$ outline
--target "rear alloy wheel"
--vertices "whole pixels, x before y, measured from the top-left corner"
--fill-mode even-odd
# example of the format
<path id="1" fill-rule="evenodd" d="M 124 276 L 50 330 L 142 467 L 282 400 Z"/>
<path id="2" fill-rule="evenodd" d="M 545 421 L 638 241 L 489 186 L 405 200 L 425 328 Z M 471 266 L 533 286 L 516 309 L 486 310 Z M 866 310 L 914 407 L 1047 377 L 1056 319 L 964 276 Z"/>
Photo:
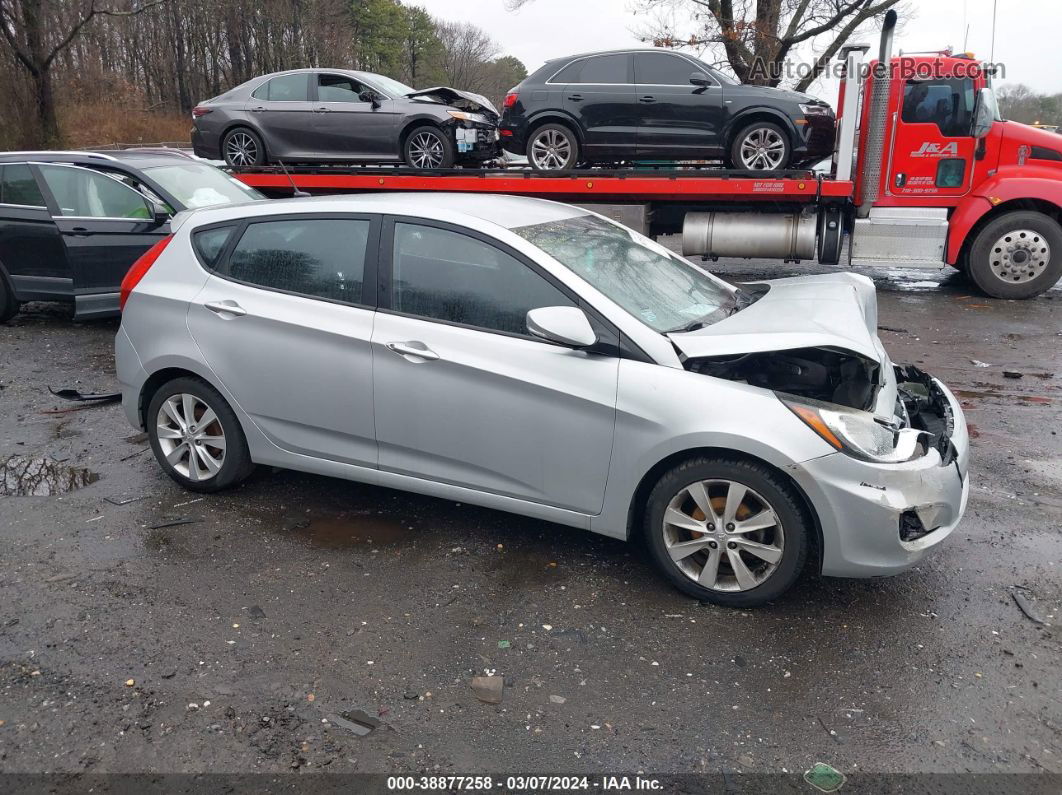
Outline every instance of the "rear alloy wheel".
<path id="1" fill-rule="evenodd" d="M 152 398 L 147 412 L 146 421 L 151 447 L 163 469 L 182 486 L 194 491 L 213 492 L 227 488 L 245 479 L 254 468 L 249 455 L 245 436 L 232 409 L 215 389 L 197 378 L 186 377 L 176 379 L 163 386 Z"/>
<path id="2" fill-rule="evenodd" d="M 231 166 L 252 166 L 265 164 L 265 149 L 260 137 L 251 130 L 244 128 L 236 128 L 225 135 L 222 145 L 222 151 L 225 162 Z"/>
<path id="3" fill-rule="evenodd" d="M 731 164 L 733 168 L 756 171 L 775 171 L 784 170 L 789 164 L 791 148 L 788 137 L 782 128 L 775 124 L 767 122 L 756 122 L 741 130 L 735 138 L 731 148 Z"/>
<path id="4" fill-rule="evenodd" d="M 978 234 L 970 250 L 966 272 L 976 285 L 990 297 L 1005 299 L 1024 299 L 1039 295 L 1054 286 L 1062 275 L 1062 227 L 1051 217 L 1035 211 L 1019 211 L 1005 214 L 987 224 Z"/>
<path id="5" fill-rule="evenodd" d="M 700 600 L 731 607 L 756 607 L 779 597 L 792 586 L 805 564 L 808 542 L 808 523 L 786 483 L 766 467 L 749 462 L 718 459 L 696 459 L 671 470 L 659 482 L 649 497 L 646 513 L 646 530 L 649 549 L 666 576 L 681 590 Z"/>
<path id="6" fill-rule="evenodd" d="M 533 168 L 540 171 L 548 171 L 567 170 L 575 167 L 578 160 L 579 146 L 574 133 L 568 128 L 558 124 L 547 124 L 534 131 L 527 144 L 527 157 Z"/>
<path id="7" fill-rule="evenodd" d="M 424 126 L 413 130 L 407 137 L 403 153 L 403 159 L 410 167 L 420 169 L 437 169 L 453 167 L 455 160 L 455 151 L 454 146 L 448 135 L 438 128 L 431 126 Z"/>

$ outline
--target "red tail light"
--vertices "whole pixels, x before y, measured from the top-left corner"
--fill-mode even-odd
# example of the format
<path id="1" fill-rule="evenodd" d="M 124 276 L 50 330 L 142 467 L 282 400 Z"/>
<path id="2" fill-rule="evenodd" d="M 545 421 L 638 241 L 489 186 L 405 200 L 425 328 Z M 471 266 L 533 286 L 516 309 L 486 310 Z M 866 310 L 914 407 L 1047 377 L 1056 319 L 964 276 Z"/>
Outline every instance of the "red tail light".
<path id="1" fill-rule="evenodd" d="M 212 108 L 205 107 L 201 106 L 198 106 L 192 109 L 192 115 L 193 119 L 198 118 L 211 112 L 212 112 Z"/>
<path id="2" fill-rule="evenodd" d="M 155 262 L 172 239 L 172 234 L 164 237 L 157 242 L 142 255 L 131 267 L 121 282 L 119 304 L 120 310 L 124 312 L 124 307 L 130 294 L 147 273 L 150 268 Z"/>
<path id="3" fill-rule="evenodd" d="M 516 91 L 511 91 L 504 97 L 503 107 L 507 109 L 513 106 L 517 101 L 520 94 Z"/>

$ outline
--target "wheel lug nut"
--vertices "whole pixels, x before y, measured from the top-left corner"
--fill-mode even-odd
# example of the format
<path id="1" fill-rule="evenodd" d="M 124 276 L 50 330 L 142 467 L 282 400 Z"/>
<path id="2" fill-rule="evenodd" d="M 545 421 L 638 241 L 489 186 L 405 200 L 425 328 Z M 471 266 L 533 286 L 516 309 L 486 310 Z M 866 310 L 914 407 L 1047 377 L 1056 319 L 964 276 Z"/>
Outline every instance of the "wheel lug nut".
<path id="1" fill-rule="evenodd" d="M 708 545 L 710 549 L 715 549 L 719 546 L 718 545 L 715 541 L 710 541 Z"/>
<path id="2" fill-rule="evenodd" d="M 729 532 L 733 532 L 735 529 L 735 525 L 732 523 L 728 523 L 726 526 L 726 531 Z"/>
<path id="3" fill-rule="evenodd" d="M 729 550 L 733 550 L 737 549 L 737 544 L 734 542 L 728 542 L 727 546 Z"/>
<path id="4" fill-rule="evenodd" d="M 710 532 L 714 532 L 716 528 L 714 524 L 712 523 L 708 523 L 707 526 L 707 530 Z"/>

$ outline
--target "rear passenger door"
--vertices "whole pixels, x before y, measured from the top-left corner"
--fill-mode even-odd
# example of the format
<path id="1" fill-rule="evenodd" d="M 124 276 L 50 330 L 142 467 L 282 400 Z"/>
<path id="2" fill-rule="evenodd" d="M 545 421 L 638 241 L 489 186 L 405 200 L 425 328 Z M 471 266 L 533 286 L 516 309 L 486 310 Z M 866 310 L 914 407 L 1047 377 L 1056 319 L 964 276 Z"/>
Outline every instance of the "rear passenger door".
<path id="1" fill-rule="evenodd" d="M 634 157 L 641 110 L 636 102 L 631 54 L 621 53 L 587 57 L 571 63 L 550 79 L 549 83 L 563 85 L 563 108 L 577 120 L 582 128 L 584 152 L 589 155 L 625 158 Z"/>
<path id="2" fill-rule="evenodd" d="M 386 225 L 385 240 L 391 242 L 390 269 L 384 268 L 384 289 L 373 335 L 375 413 L 380 469 L 590 514 L 601 511 L 613 441 L 619 358 L 550 344 L 528 334 L 525 314 L 535 307 L 574 305 L 574 298 L 521 256 L 470 230 L 417 220 L 398 219 Z"/>
<path id="3" fill-rule="evenodd" d="M 46 206 L 46 201 L 30 165 L 24 163 L 0 164 L 0 264 L 10 278 L 19 301 L 70 296 L 73 288 L 72 275 L 58 228 Z"/>
<path id="4" fill-rule="evenodd" d="M 314 114 L 315 107 L 310 96 L 310 73 L 301 72 L 272 78 L 253 92 L 247 107 L 263 135 L 266 150 L 271 159 L 280 159 L 316 154 L 313 140 L 314 130 L 320 114 Z"/>
<path id="5" fill-rule="evenodd" d="M 60 233 L 72 271 L 74 292 L 78 316 L 89 316 L 114 312 L 117 308 L 118 293 L 121 282 L 131 265 L 149 248 L 168 232 L 168 225 L 155 221 L 155 209 L 146 197 L 110 176 L 88 169 L 70 165 L 41 163 L 35 165 L 47 189 L 51 212 Z"/>
<path id="6" fill-rule="evenodd" d="M 188 328 L 216 377 L 272 443 L 289 453 L 376 468 L 377 457 L 373 418 L 371 335 L 374 315 L 379 220 L 367 215 L 302 215 L 266 216 L 252 222 L 224 223 L 194 231 L 193 242 L 197 255 L 210 275 L 188 310 Z"/>

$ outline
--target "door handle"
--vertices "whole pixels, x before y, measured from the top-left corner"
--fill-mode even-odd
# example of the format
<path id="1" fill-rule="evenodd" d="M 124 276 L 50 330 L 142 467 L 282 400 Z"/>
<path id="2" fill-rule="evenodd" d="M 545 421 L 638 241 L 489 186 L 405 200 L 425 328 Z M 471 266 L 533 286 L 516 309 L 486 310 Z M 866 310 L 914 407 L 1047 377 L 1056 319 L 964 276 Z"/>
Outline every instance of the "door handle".
<path id="1" fill-rule="evenodd" d="M 582 101 L 583 97 L 581 94 L 572 94 L 567 97 L 568 100 L 577 102 Z"/>
<path id="2" fill-rule="evenodd" d="M 426 346 L 424 343 L 415 340 L 406 342 L 391 342 L 386 344 L 386 347 L 393 352 L 404 357 L 414 357 L 423 360 L 432 361 L 440 359 L 439 355 Z"/>
<path id="3" fill-rule="evenodd" d="M 646 95 L 639 98 L 639 102 L 646 103 L 651 103 L 655 102 L 655 97 L 651 95 Z"/>
<path id="4" fill-rule="evenodd" d="M 85 237 L 91 234 L 90 230 L 84 227 L 77 226 L 79 227 L 72 227 L 71 232 L 76 236 L 81 237 Z"/>
<path id="5" fill-rule="evenodd" d="M 315 113 L 326 113 L 330 112 L 330 108 L 324 107 L 314 108 L 313 111 Z"/>
<path id="6" fill-rule="evenodd" d="M 265 108 L 261 106 L 257 106 L 250 109 L 252 113 L 258 113 L 262 112 L 266 109 Z"/>
<path id="7" fill-rule="evenodd" d="M 204 304 L 205 308 L 219 315 L 228 314 L 237 317 L 245 316 L 248 312 L 234 301 L 223 301 L 219 302 L 209 302 Z"/>

